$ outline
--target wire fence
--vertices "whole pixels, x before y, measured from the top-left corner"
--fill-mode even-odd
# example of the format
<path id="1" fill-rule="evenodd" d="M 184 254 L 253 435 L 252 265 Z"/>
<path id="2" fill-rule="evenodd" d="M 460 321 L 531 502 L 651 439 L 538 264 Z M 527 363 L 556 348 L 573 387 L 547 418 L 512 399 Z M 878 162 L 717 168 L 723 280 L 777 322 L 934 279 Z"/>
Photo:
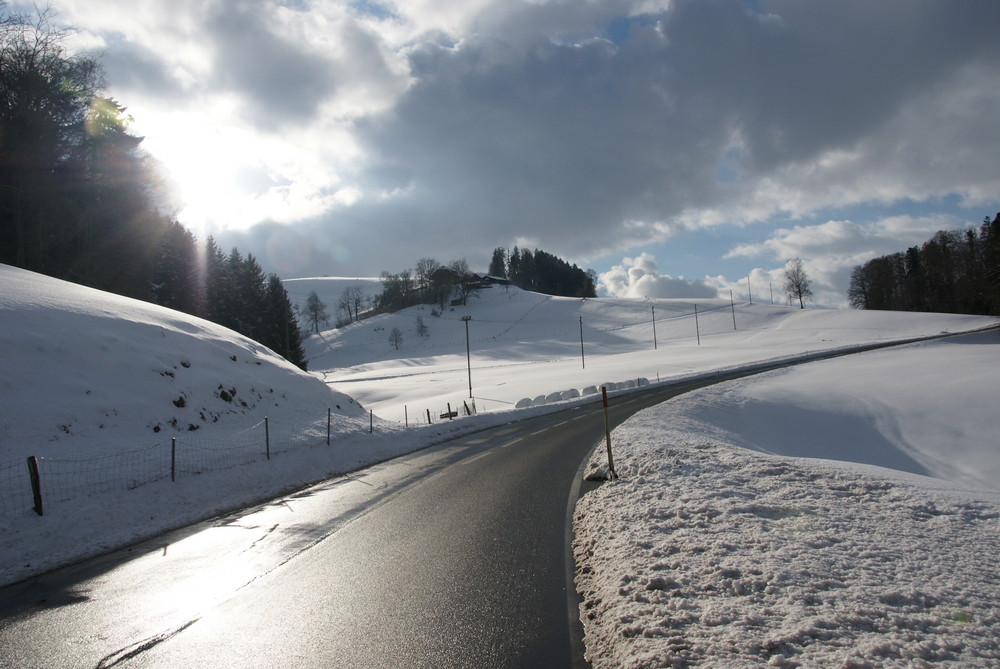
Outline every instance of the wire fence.
<path id="1" fill-rule="evenodd" d="M 63 503 L 86 496 L 114 491 L 131 490 L 154 482 L 238 467 L 269 459 L 272 455 L 322 443 L 330 443 L 331 418 L 329 414 L 322 419 L 306 425 L 273 426 L 266 418 L 255 425 L 233 434 L 209 439 L 191 435 L 164 440 L 144 448 L 90 457 L 31 457 L 26 460 L 14 460 L 0 463 L 0 516 L 20 514 L 33 510 L 42 516 L 42 504 Z"/>

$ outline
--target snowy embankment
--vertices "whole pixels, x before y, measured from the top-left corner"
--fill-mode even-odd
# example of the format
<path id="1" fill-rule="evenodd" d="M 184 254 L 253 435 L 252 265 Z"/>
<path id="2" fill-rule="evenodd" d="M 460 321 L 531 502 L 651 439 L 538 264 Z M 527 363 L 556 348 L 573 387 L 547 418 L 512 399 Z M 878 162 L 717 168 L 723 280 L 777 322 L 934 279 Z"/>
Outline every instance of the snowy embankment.
<path id="1" fill-rule="evenodd" d="M 425 446 L 463 429 L 461 422 L 414 430 L 374 418 L 371 434 L 369 411 L 261 345 L 218 325 L 164 308 L 0 265 L 0 486 L 0 583 L 7 583 L 239 507 L 281 495 L 287 491 Z M 31 455 L 39 460 L 44 516 L 35 514 L 26 460 Z M 171 481 L 171 450 L 176 444 L 175 481 Z M 263 419 L 269 418 L 270 460 Z M 326 445 L 328 416 L 331 445 Z"/>
<path id="2" fill-rule="evenodd" d="M 1000 661 L 1000 574 L 994 558 L 1000 551 L 1000 450 L 996 435 L 1000 334 L 991 332 L 821 362 L 700 390 L 638 414 L 613 432 L 618 478 L 589 493 L 577 505 L 575 550 L 588 656 L 596 667 L 850 667 L 997 666 Z M 595 457 L 592 470 L 603 466 L 603 458 Z"/>

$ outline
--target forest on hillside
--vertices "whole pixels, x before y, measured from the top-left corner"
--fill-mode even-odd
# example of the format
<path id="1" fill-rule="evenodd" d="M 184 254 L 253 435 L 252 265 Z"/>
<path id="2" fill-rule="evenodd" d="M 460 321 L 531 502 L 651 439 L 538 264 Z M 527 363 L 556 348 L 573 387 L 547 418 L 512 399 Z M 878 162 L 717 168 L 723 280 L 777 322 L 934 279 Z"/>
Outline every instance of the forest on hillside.
<path id="1" fill-rule="evenodd" d="M 64 46 L 68 33 L 51 25 L 49 8 L 22 15 L 0 2 L 0 262 L 110 292 L 160 304 L 217 322 L 256 340 L 303 368 L 305 364 L 297 320 L 278 276 L 265 276 L 256 260 L 233 249 L 226 255 L 210 238 L 201 243 L 170 215 L 167 196 L 150 157 L 140 149 L 142 139 L 128 131 L 132 120 L 122 103 L 101 95 L 106 86 L 103 70 L 94 56 L 69 53 Z"/>
<path id="2" fill-rule="evenodd" d="M 414 267 L 397 273 L 381 272 L 382 292 L 376 297 L 374 306 L 377 310 L 390 312 L 418 304 L 438 304 L 442 309 L 453 300 L 464 305 L 471 294 L 487 283 L 500 281 L 531 291 L 555 296 L 578 297 L 596 297 L 596 274 L 591 270 L 585 271 L 545 251 L 521 249 L 515 246 L 512 251 L 499 247 L 493 251 L 491 263 L 485 275 L 471 272 L 465 259 L 456 260 L 444 265 L 431 258 L 421 258 Z"/>
<path id="3" fill-rule="evenodd" d="M 895 310 L 1000 316 L 1000 212 L 992 220 L 987 216 L 978 229 L 940 231 L 922 245 L 899 252 L 875 258 L 853 268 L 848 296 L 852 306 L 861 309 Z"/>

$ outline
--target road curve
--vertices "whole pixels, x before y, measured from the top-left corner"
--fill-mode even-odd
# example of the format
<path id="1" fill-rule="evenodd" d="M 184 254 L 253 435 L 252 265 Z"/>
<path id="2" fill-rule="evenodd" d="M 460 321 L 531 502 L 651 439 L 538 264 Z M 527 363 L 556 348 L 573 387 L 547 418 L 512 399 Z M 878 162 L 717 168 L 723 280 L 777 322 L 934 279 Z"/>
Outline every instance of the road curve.
<path id="1" fill-rule="evenodd" d="M 236 514 L 206 522 L 0 591 L 0 665 L 7 667 L 585 667 L 569 546 L 570 519 L 584 458 L 604 437 L 604 418 L 599 401 L 511 423 L 429 448 Z M 790 364 L 786 361 L 679 385 L 659 386 L 612 400 L 611 421 L 615 426 L 634 412 L 700 386 Z"/>

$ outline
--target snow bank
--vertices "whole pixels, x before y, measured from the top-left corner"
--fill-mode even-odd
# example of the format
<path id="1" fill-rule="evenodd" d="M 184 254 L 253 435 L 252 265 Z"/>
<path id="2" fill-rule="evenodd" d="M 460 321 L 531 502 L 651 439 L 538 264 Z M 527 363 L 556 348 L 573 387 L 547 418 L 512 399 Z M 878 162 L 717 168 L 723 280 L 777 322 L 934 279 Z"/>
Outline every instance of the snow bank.
<path id="1" fill-rule="evenodd" d="M 146 446 L 181 435 L 204 437 L 229 433 L 254 425 L 269 414 L 287 423 L 312 423 L 326 418 L 328 408 L 335 412 L 338 424 L 360 423 L 365 412 L 353 399 L 326 386 L 321 380 L 296 368 L 266 347 L 221 326 L 172 310 L 0 265 L 0 348 L 6 352 L 0 359 L 0 442 L 5 445 L 2 461 L 85 453 L 92 456 Z"/>
<path id="2" fill-rule="evenodd" d="M 612 434 L 619 478 L 586 495 L 576 507 L 574 544 L 587 652 L 595 667 L 801 667 L 993 666 L 1000 662 L 1000 580 L 990 557 L 1000 551 L 1000 460 L 995 441 L 995 361 L 1000 353 L 998 335 L 989 333 L 808 365 L 699 391 L 637 414 Z M 597 451 L 591 470 L 602 466 Z"/>

